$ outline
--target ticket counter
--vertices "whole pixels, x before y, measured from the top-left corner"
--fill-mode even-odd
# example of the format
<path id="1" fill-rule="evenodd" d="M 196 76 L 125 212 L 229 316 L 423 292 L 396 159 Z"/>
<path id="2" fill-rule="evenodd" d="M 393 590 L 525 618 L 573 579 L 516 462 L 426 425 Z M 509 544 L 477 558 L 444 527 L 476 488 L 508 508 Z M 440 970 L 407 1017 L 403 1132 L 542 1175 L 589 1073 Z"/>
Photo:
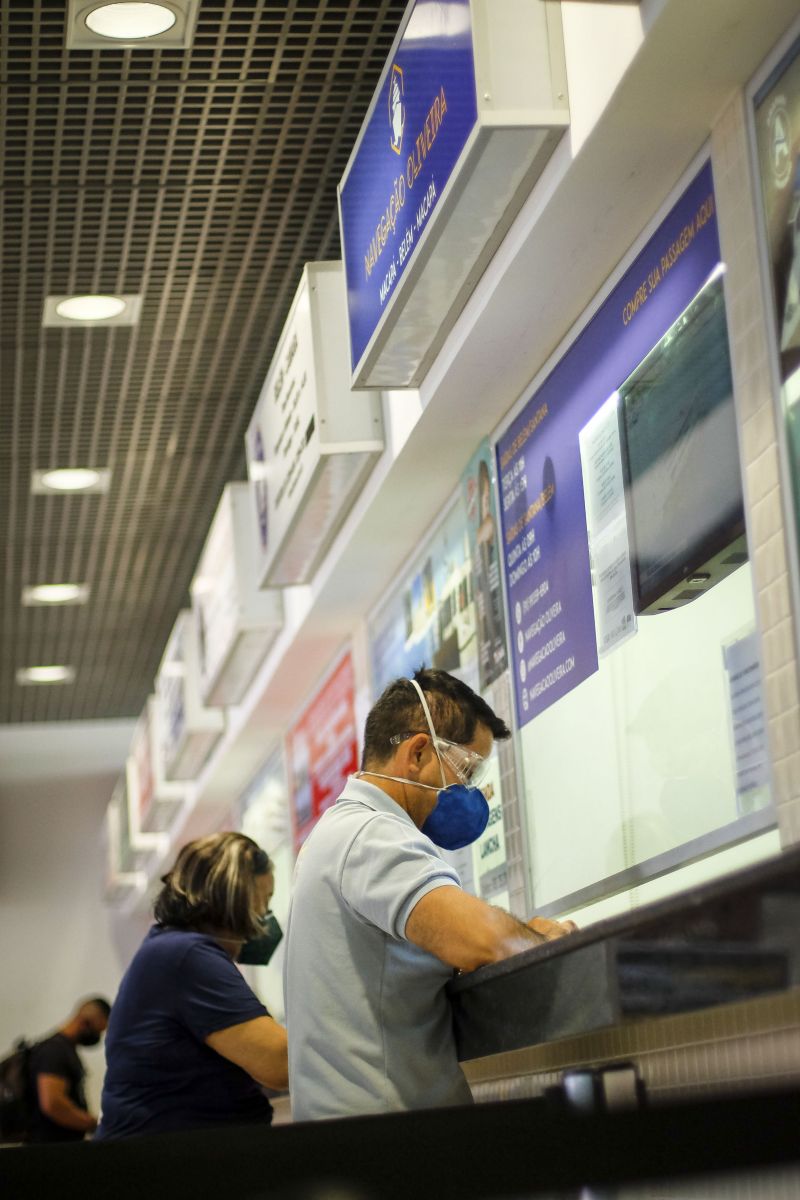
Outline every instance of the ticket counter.
<path id="1" fill-rule="evenodd" d="M 573 1068 L 608 1070 L 628 1063 L 643 1084 L 648 1103 L 664 1102 L 678 1073 L 688 1091 L 724 1092 L 724 1041 L 749 1030 L 753 1068 L 738 1084 L 753 1087 L 772 1057 L 780 1057 L 787 1077 L 800 1070 L 800 1046 L 795 1032 L 800 1016 L 800 852 L 796 851 L 629 914 L 601 921 L 579 933 L 456 979 L 450 986 L 460 1057 L 478 1099 L 540 1094 Z M 712 1035 L 717 1039 L 717 1062 L 708 1046 L 692 1058 L 692 1044 Z M 661 1052 L 672 1057 L 671 1072 L 664 1072 Z M 728 1086 L 736 1067 L 731 1056 Z M 683 1046 L 678 1046 L 678 1026 L 683 1030 Z"/>

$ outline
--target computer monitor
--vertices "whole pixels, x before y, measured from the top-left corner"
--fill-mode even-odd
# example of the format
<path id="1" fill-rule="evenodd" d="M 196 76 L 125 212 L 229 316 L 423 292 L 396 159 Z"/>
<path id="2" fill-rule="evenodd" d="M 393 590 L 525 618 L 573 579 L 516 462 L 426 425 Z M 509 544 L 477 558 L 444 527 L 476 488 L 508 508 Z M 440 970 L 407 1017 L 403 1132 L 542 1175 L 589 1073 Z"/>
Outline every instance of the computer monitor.
<path id="1" fill-rule="evenodd" d="M 722 277 L 716 272 L 620 388 L 620 420 L 635 602 L 638 613 L 668 612 L 698 598 L 747 560 L 740 465 Z"/>

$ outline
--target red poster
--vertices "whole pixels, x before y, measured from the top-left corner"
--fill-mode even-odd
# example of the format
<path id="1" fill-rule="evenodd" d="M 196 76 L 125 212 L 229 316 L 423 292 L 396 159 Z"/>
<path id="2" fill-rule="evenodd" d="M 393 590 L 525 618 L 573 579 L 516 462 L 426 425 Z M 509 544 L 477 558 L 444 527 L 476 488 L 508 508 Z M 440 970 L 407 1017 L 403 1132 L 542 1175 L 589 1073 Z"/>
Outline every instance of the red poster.
<path id="1" fill-rule="evenodd" d="M 335 802 L 342 790 L 349 775 L 358 770 L 358 751 L 354 699 L 355 684 L 352 657 L 347 652 L 288 734 L 286 740 L 295 854 L 299 850 L 323 812 Z"/>

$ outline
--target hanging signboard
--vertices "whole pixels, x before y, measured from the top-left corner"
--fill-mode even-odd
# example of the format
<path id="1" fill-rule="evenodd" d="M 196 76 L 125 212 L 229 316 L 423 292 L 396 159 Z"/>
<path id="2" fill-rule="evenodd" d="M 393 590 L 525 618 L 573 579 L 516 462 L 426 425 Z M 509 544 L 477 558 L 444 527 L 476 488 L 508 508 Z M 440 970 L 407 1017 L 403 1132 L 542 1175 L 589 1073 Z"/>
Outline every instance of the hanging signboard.
<path id="1" fill-rule="evenodd" d="M 640 569 L 636 611 L 657 612 L 659 584 L 648 591 L 649 583 L 664 567 L 664 588 L 692 575 L 705 546 L 683 548 L 683 540 L 717 503 L 726 506 L 714 548 L 741 533 L 741 486 L 727 354 L 724 308 L 719 287 L 719 244 L 710 164 L 701 171 L 579 337 L 498 440 L 497 455 L 502 511 L 502 544 L 518 724 L 525 724 L 597 671 L 598 660 L 583 474 L 588 473 L 600 496 L 592 511 L 621 519 L 612 438 L 598 439 L 589 423 L 614 392 L 624 392 L 622 426 L 626 445 L 628 484 L 636 502 L 631 515 Z M 712 346 L 705 340 L 692 361 L 695 377 L 706 361 L 725 384 L 719 405 L 706 387 L 685 387 L 686 363 L 673 375 L 670 356 L 643 362 L 670 330 L 673 348 L 696 335 L 698 325 L 720 335 Z M 622 626 L 616 627 L 609 612 L 604 649 L 610 649 L 629 626 L 630 602 L 621 595 Z M 660 399 L 657 414 L 645 408 L 640 376 L 649 369 L 649 391 Z M 675 443 L 676 453 L 657 459 L 668 447 L 654 442 L 681 431 L 690 435 Z M 608 550 L 608 566 L 626 562 L 627 548 Z M 702 593 L 701 583 L 675 600 L 680 603 Z M 731 570 L 747 557 L 738 549 L 729 556 Z M 688 310 L 702 293 L 700 322 Z M 597 532 L 610 535 L 618 528 L 602 525 Z M 586 461 L 581 458 L 581 431 Z"/>
<path id="2" fill-rule="evenodd" d="M 168 830 L 188 799 L 189 789 L 185 783 L 170 782 L 166 780 L 160 755 L 156 752 L 158 723 L 157 711 L 158 697 L 151 694 L 137 723 L 131 744 L 130 763 L 128 774 L 131 799 L 132 823 L 137 832 L 156 832 Z"/>
<path id="3" fill-rule="evenodd" d="M 132 799 L 131 792 L 132 762 L 129 758 L 125 770 L 116 783 L 106 812 L 105 823 L 107 858 L 105 885 L 105 899 L 114 904 L 140 897 L 146 886 L 149 869 L 168 848 L 168 838 L 166 834 L 139 834 L 132 825 Z"/>
<path id="4" fill-rule="evenodd" d="M 296 854 L 323 812 L 335 803 L 349 776 L 358 769 L 358 739 L 355 708 L 355 681 L 352 657 L 348 651 L 341 659 L 289 732 L 286 739 L 286 755 L 289 774 L 294 847 Z"/>
<path id="5" fill-rule="evenodd" d="M 410 3 L 339 188 L 339 210 L 346 274 L 353 386 L 417 386 L 569 122 L 560 6 L 539 0 L 510 5 L 491 0 L 421 0 Z"/>
<path id="6" fill-rule="evenodd" d="M 156 744 L 167 780 L 195 780 L 224 729 L 225 719 L 222 710 L 203 707 L 200 693 L 200 677 L 196 627 L 192 610 L 184 610 L 179 615 L 167 645 L 156 679 L 158 729 Z"/>
<path id="7" fill-rule="evenodd" d="M 169 845 L 169 836 L 166 832 L 153 830 L 143 830 L 139 817 L 139 806 L 140 798 L 138 789 L 140 777 L 139 769 L 140 765 L 131 754 L 126 761 L 124 794 L 121 801 L 126 805 L 125 823 L 126 835 L 132 852 L 136 857 L 136 866 L 147 866 L 155 858 L 166 852 Z"/>
<path id="8" fill-rule="evenodd" d="M 256 578 L 261 587 L 307 583 L 337 533 L 383 449 L 383 429 L 380 393 L 350 391 L 344 282 L 341 262 L 307 263 L 246 436 L 247 463 L 255 515 Z"/>
<path id="9" fill-rule="evenodd" d="M 103 825 L 103 836 L 105 855 L 105 869 L 103 889 L 105 901 L 116 906 L 137 899 L 144 893 L 148 877 L 144 871 L 132 869 L 130 862 L 130 851 L 126 840 L 124 844 L 123 816 L 121 808 L 121 797 L 119 785 L 117 786 L 107 807 Z M 127 868 L 123 868 L 123 854 L 127 863 Z"/>
<path id="10" fill-rule="evenodd" d="M 274 642 L 283 624 L 283 603 L 281 593 L 275 590 L 259 591 L 256 578 L 255 519 L 250 488 L 246 483 L 229 483 L 225 488 L 207 538 L 191 588 L 192 604 L 198 629 L 198 649 L 201 691 L 204 702 L 212 707 L 240 703 L 267 651 Z"/>

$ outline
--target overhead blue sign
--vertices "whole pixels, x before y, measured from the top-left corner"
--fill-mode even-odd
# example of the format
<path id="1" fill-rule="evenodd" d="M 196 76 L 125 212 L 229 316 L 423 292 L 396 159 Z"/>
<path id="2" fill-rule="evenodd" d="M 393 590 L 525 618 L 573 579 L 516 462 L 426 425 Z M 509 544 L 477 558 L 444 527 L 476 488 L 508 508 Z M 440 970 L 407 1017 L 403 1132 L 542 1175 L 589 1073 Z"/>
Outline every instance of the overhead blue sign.
<path id="1" fill-rule="evenodd" d="M 503 555 L 518 722 L 522 726 L 596 671 L 598 663 L 579 437 L 581 430 L 652 349 L 716 269 L 720 254 L 711 168 L 708 164 L 690 185 L 644 249 L 572 346 L 505 432 L 496 447 L 502 507 Z"/>
<path id="2" fill-rule="evenodd" d="M 352 366 L 355 370 L 418 249 L 419 242 L 434 215 L 443 191 L 478 119 L 469 0 L 418 0 L 412 9 L 378 89 L 340 189 L 340 216 L 348 302 Z"/>

